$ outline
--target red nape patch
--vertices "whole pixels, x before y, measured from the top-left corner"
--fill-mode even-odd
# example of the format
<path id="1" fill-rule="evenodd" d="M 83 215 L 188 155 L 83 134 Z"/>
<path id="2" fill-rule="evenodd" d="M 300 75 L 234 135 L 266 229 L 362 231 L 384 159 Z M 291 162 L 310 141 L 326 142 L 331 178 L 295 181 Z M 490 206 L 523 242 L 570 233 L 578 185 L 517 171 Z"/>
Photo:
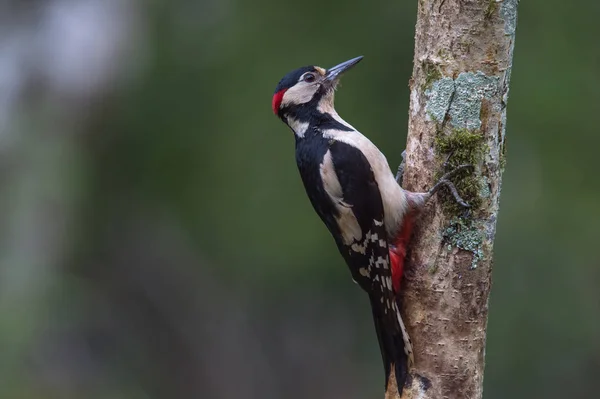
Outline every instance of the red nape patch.
<path id="1" fill-rule="evenodd" d="M 274 94 L 272 101 L 272 109 L 275 115 L 277 115 L 284 95 L 287 89 L 283 89 Z"/>
<path id="2" fill-rule="evenodd" d="M 398 234 L 395 238 L 392 246 L 390 246 L 390 257 L 392 277 L 392 281 L 394 292 L 399 293 L 405 260 L 407 250 L 413 229 L 414 225 L 414 218 L 411 214 L 406 214 L 402 226 Z"/>

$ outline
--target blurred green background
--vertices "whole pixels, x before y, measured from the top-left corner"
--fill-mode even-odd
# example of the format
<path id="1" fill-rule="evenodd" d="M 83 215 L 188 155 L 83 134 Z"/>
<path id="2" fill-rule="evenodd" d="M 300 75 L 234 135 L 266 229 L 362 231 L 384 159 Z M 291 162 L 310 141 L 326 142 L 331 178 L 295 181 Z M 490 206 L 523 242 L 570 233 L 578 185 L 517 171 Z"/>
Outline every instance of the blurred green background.
<path id="1" fill-rule="evenodd" d="M 6 0 L 0 5 L 0 398 L 299 398 L 381 398 L 383 374 L 367 300 L 353 283 L 329 235 L 310 206 L 297 173 L 292 132 L 271 114 L 270 103 L 275 84 L 290 70 L 309 63 L 327 67 L 361 54 L 366 59 L 345 78 L 337 100 L 338 111 L 380 146 L 395 169 L 405 142 L 417 0 L 356 2 L 307 0 L 302 2 L 221 0 Z M 508 116 L 508 154 L 497 233 L 486 358 L 485 398 L 595 398 L 600 388 L 600 256 L 595 246 L 600 236 L 600 201 L 598 113 L 600 109 L 600 3 L 596 1 L 530 0 L 520 4 Z"/>

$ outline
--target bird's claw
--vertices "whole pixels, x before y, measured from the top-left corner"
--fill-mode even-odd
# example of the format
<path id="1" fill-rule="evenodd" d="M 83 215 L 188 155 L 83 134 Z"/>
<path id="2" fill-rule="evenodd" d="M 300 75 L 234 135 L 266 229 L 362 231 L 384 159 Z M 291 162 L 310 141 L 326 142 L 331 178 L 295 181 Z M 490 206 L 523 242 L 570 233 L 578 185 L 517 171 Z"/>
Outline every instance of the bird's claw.
<path id="1" fill-rule="evenodd" d="M 402 156 L 402 160 L 398 168 L 396 176 L 396 180 L 399 185 L 402 186 L 403 178 L 404 171 L 406 163 L 406 150 L 404 150 L 401 155 Z"/>
<path id="2" fill-rule="evenodd" d="M 470 205 L 461 198 L 455 186 L 449 179 L 451 177 L 455 175 L 459 172 L 466 169 L 471 168 L 475 168 L 470 164 L 465 164 L 459 166 L 453 170 L 443 175 L 433 187 L 429 190 L 428 194 L 431 196 L 437 192 L 442 186 L 446 186 L 450 191 L 456 202 L 460 205 L 466 208 L 470 208 Z"/>

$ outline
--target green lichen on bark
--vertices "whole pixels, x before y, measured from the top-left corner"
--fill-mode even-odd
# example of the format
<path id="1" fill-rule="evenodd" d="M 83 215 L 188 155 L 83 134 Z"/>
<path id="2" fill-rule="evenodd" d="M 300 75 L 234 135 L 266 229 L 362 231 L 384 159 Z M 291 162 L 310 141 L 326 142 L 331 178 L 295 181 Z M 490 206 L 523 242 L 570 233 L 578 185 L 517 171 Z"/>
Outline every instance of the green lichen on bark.
<path id="1" fill-rule="evenodd" d="M 483 241 L 483 237 L 481 231 L 481 226 L 473 220 L 465 217 L 452 217 L 448 226 L 443 233 L 443 238 L 449 252 L 455 247 L 473 253 L 473 256 L 471 265 L 471 269 L 475 269 L 480 261 L 483 260 L 483 251 L 482 247 Z"/>
<path id="2" fill-rule="evenodd" d="M 460 73 L 456 79 L 448 77 L 434 78 L 438 76 L 436 72 L 430 71 L 425 80 L 424 85 L 428 87 L 425 91 L 427 115 L 433 120 L 439 123 L 443 122 L 448 115 L 450 124 L 456 128 L 473 130 L 480 129 L 482 125 L 481 114 L 483 100 L 491 98 L 497 94 L 499 82 L 499 77 L 485 75 L 482 71 Z M 438 66 L 434 65 L 423 69 L 427 71 Z"/>
<path id="3" fill-rule="evenodd" d="M 498 6 L 496 0 L 488 0 L 488 3 L 486 8 L 484 12 L 484 16 L 486 20 L 488 20 L 492 18 Z"/>
<path id="4" fill-rule="evenodd" d="M 447 77 L 443 77 L 435 81 L 431 85 L 425 92 L 427 99 L 426 107 L 427 115 L 433 120 L 438 123 L 442 123 L 450 107 L 451 101 L 455 90 L 454 81 L 452 78 Z"/>
<path id="5" fill-rule="evenodd" d="M 517 8 L 519 0 L 503 0 L 501 6 L 500 11 L 500 15 L 505 23 L 505 33 L 508 35 L 514 35 L 516 30 L 517 20 Z"/>
<path id="6" fill-rule="evenodd" d="M 455 90 L 448 112 L 450 116 L 450 123 L 457 128 L 473 130 L 481 128 L 481 121 L 480 116 L 483 99 L 488 99 L 496 95 L 498 90 L 499 77 L 493 76 L 486 76 L 482 71 L 472 72 L 461 72 L 454 82 Z"/>
<path id="7" fill-rule="evenodd" d="M 422 91 L 429 89 L 434 82 L 443 77 L 438 66 L 434 63 L 430 61 L 426 60 L 422 62 L 422 66 L 423 72 L 425 76 L 424 82 L 422 86 Z"/>
<path id="8" fill-rule="evenodd" d="M 466 164 L 477 165 L 482 162 L 486 147 L 482 133 L 475 131 L 470 131 L 466 129 L 454 129 L 448 135 L 440 131 L 437 135 L 435 141 L 435 146 L 438 156 L 443 163 L 443 168 L 438 173 L 438 179 L 442 175 L 455 169 L 459 166 Z M 471 170 L 464 170 L 456 174 L 452 179 L 461 197 L 470 205 L 471 209 L 477 209 L 481 204 L 484 184 L 481 177 Z M 465 209 L 458 204 L 448 192 L 444 191 L 440 193 L 446 211 L 455 214 Z"/>
<path id="9" fill-rule="evenodd" d="M 452 179 L 460 195 L 470 206 L 468 210 L 457 204 L 451 194 L 445 191 L 440 194 L 445 212 L 454 215 L 443 233 L 443 238 L 449 252 L 455 247 L 473 253 L 471 268 L 475 269 L 483 258 L 483 244 L 482 225 L 477 218 L 478 210 L 485 199 L 491 195 L 486 177 L 472 170 L 466 170 L 458 173 Z M 481 131 L 455 128 L 447 134 L 440 130 L 435 138 L 435 146 L 438 158 L 444 167 L 437 174 L 438 179 L 443 174 L 451 171 L 464 164 L 470 164 L 476 166 L 482 164 L 488 148 Z"/>

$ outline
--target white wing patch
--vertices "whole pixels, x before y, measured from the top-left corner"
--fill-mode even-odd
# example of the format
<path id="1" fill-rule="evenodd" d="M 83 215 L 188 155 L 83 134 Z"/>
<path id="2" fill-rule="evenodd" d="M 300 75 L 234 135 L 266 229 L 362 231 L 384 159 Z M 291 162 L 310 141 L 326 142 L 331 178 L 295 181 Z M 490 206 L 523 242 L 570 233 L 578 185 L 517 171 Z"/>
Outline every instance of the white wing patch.
<path id="1" fill-rule="evenodd" d="M 362 238 L 362 231 L 358 222 L 350 205 L 343 201 L 343 191 L 335 170 L 332 158 L 331 152 L 327 151 L 320 166 L 320 172 L 325 192 L 330 196 L 338 211 L 336 219 L 338 225 L 345 245 L 350 245 L 355 244 L 358 252 L 364 253 L 366 250 L 366 242 L 364 246 L 359 246 L 355 243 Z"/>
<path id="2" fill-rule="evenodd" d="M 329 129 L 324 132 L 324 137 L 334 139 L 352 146 L 360 150 L 366 158 L 371 166 L 381 195 L 384 208 L 385 220 L 380 223 L 385 222 L 385 226 L 390 237 L 396 234 L 396 230 L 401 223 L 406 210 L 407 203 L 404 192 L 398 184 L 385 156 L 369 139 L 356 130 L 350 131 L 344 131 L 333 129 Z M 353 127 L 339 117 L 335 110 L 330 109 L 325 106 L 321 106 L 321 111 L 326 111 L 330 113 L 335 120 L 348 126 L 353 129 Z"/>

